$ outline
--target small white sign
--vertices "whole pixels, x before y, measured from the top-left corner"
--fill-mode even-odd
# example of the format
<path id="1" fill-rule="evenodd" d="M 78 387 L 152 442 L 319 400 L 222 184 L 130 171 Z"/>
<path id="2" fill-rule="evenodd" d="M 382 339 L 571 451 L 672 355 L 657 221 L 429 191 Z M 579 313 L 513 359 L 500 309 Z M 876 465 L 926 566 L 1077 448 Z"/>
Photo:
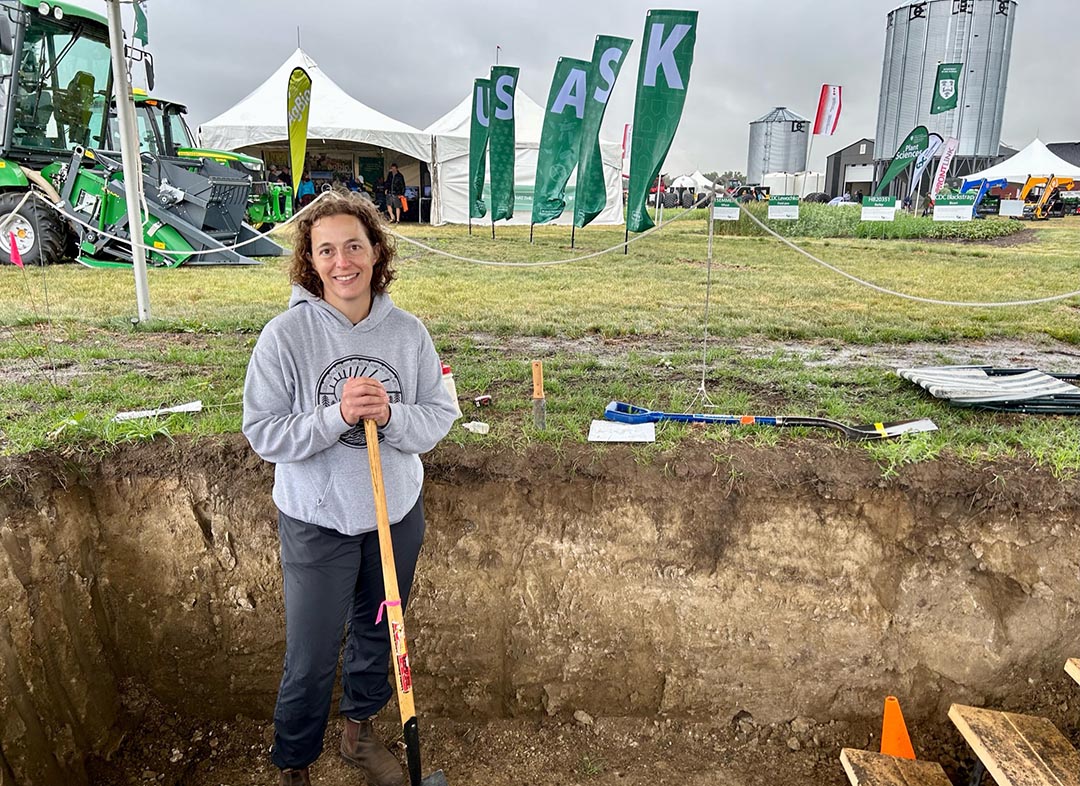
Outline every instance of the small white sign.
<path id="1" fill-rule="evenodd" d="M 740 210 L 738 204 L 735 200 L 727 199 L 718 199 L 713 202 L 712 215 L 713 220 L 722 221 L 738 221 L 740 218 Z"/>
<path id="2" fill-rule="evenodd" d="M 971 221 L 973 217 L 975 198 L 975 194 L 966 194 L 962 195 L 939 195 L 935 203 L 933 219 L 936 222 L 964 222 Z"/>
<path id="3" fill-rule="evenodd" d="M 1003 199 L 1000 203 L 999 215 L 1007 217 L 1022 217 L 1025 203 L 1023 200 L 1007 200 Z"/>
<path id="4" fill-rule="evenodd" d="M 639 424 L 628 424 L 605 420 L 592 420 L 587 441 L 594 442 L 655 442 L 655 422 L 650 422 Z"/>
<path id="5" fill-rule="evenodd" d="M 799 216 L 799 199 L 798 195 L 779 195 L 770 197 L 768 208 L 768 219 L 773 220 L 798 220 Z"/>
<path id="6" fill-rule="evenodd" d="M 881 221 L 890 222 L 895 221 L 897 208 L 897 199 L 893 197 L 878 197 L 866 196 L 862 204 L 861 213 L 861 221 Z"/>

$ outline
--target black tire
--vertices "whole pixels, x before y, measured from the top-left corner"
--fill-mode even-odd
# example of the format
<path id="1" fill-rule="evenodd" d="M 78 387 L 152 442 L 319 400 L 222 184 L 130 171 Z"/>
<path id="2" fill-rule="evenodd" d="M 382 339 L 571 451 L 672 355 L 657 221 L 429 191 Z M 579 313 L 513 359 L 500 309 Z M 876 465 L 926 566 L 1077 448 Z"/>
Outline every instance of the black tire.
<path id="1" fill-rule="evenodd" d="M 682 208 L 689 208 L 693 205 L 694 201 L 694 196 L 688 191 L 682 193 L 680 198 Z"/>
<path id="2" fill-rule="evenodd" d="M 35 265 L 60 263 L 64 257 L 67 229 L 59 214 L 36 198 L 31 197 L 19 207 L 25 192 L 11 191 L 0 194 L 0 223 L 17 209 L 17 216 L 0 235 L 0 260 L 10 263 L 10 233 L 15 232 L 23 264 Z"/>
<path id="3" fill-rule="evenodd" d="M 670 191 L 664 193 L 662 197 L 664 207 L 670 210 L 678 206 L 678 195 Z"/>
<path id="4" fill-rule="evenodd" d="M 831 197 L 827 194 L 823 192 L 814 192 L 803 198 L 802 201 L 808 203 L 817 203 L 826 204 L 830 201 Z"/>

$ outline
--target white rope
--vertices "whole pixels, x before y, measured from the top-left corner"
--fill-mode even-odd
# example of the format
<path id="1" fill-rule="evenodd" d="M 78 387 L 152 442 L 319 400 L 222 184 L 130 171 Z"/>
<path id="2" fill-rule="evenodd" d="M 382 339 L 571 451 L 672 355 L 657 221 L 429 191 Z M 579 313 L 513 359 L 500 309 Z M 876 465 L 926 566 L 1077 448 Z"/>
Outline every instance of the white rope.
<path id="1" fill-rule="evenodd" d="M 706 195 L 685 210 L 669 220 L 658 223 L 649 229 L 623 242 L 603 250 L 579 256 L 557 260 L 533 262 L 506 262 L 478 259 L 459 255 L 431 247 L 411 238 L 393 231 L 387 230 L 397 239 L 418 247 L 430 253 L 465 262 L 485 266 L 525 268 L 562 265 L 586 260 L 604 255 L 626 248 L 631 244 L 661 229 L 671 223 L 689 215 L 691 210 L 701 206 L 710 197 Z"/>
<path id="2" fill-rule="evenodd" d="M 820 265 L 858 284 L 883 294 L 918 302 L 935 305 L 986 308 L 1036 305 L 1069 299 L 1080 295 L 1080 290 L 1064 294 L 1035 299 L 997 302 L 974 302 L 941 300 L 912 295 L 885 288 L 862 279 L 820 259 L 777 233 L 746 209 L 745 205 L 740 205 L 743 212 L 757 225 L 789 247 Z"/>
<path id="3" fill-rule="evenodd" d="M 113 240 L 128 248 L 140 247 L 145 250 L 162 255 L 191 256 L 198 256 L 232 250 L 253 243 L 266 237 L 273 231 L 288 225 L 298 218 L 300 214 L 312 207 L 323 195 L 319 195 L 310 203 L 296 212 L 286 221 L 265 232 L 258 233 L 253 237 L 238 243 L 208 249 L 187 251 L 162 249 L 136 242 L 128 238 L 121 237 L 102 230 L 65 209 L 65 203 L 53 203 L 44 195 L 36 191 L 30 191 L 33 195 L 54 209 L 61 215 L 94 232 L 99 236 Z"/>
<path id="4" fill-rule="evenodd" d="M 1080 297 L 1080 290 L 1034 299 L 992 302 L 942 300 L 914 295 L 886 288 L 856 276 L 819 258 L 781 235 L 756 217 L 744 204 L 740 204 L 740 210 L 762 229 L 788 247 L 819 265 L 862 286 L 883 294 L 925 304 L 958 307 L 985 308 L 1018 307 L 1046 304 Z M 651 228 L 623 242 L 597 252 L 558 260 L 531 262 L 505 262 L 472 258 L 441 250 L 391 230 L 386 230 L 397 239 L 417 247 L 429 253 L 477 265 L 499 267 L 527 268 L 562 265 L 591 259 L 621 250 L 676 221 L 687 217 L 691 211 L 710 199 L 711 195 L 707 194 L 689 208 L 670 219 L 656 224 Z M 40 193 L 31 189 L 30 193 L 53 208 L 62 215 L 92 231 L 129 247 L 139 246 L 146 250 L 163 255 L 180 255 L 195 256 L 236 249 L 266 237 L 270 232 L 259 233 L 245 241 L 220 248 L 186 251 L 174 251 L 156 248 L 105 232 L 67 211 L 62 203 L 53 203 Z M 312 202 L 294 213 L 292 217 L 274 229 L 287 226 L 322 198 L 320 193 Z"/>

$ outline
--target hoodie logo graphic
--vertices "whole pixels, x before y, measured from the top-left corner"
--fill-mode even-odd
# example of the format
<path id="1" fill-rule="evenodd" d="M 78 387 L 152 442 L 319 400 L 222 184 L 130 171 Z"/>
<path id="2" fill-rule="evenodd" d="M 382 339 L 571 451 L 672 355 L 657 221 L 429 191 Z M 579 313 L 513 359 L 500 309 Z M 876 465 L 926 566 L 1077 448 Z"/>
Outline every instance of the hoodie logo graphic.
<path id="1" fill-rule="evenodd" d="M 316 400 L 322 407 L 331 407 L 340 403 L 342 390 L 347 379 L 357 377 L 370 377 L 380 382 L 386 390 L 391 404 L 402 401 L 400 379 L 395 369 L 386 362 L 376 358 L 355 355 L 339 359 L 328 366 L 321 374 L 317 383 Z M 366 448 L 366 439 L 363 423 L 359 422 L 338 438 L 340 443 L 353 448 Z M 384 437 L 380 429 L 379 434 L 380 443 Z"/>

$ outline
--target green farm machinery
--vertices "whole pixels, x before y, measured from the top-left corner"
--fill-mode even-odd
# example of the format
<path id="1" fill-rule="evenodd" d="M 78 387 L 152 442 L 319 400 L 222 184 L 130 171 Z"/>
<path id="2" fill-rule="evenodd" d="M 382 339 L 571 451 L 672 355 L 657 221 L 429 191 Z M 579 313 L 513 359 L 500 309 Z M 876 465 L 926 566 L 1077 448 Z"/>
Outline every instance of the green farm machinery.
<path id="1" fill-rule="evenodd" d="M 275 191 L 277 211 L 270 211 L 268 188 L 264 210 L 252 212 L 254 183 L 266 181 L 242 158 L 231 153 L 201 152 L 191 146 L 190 133 L 150 147 L 144 138 L 175 125 L 175 119 L 163 115 L 161 129 L 148 129 L 142 116 L 158 105 L 145 104 L 139 122 L 143 148 L 140 156 L 144 194 L 143 225 L 134 233 L 129 225 L 116 122 L 111 113 L 113 90 L 108 24 L 100 15 L 70 3 L 29 0 L 0 0 L 0 227 L 0 260 L 9 261 L 13 237 L 24 263 L 52 263 L 69 257 L 91 267 L 125 266 L 132 264 L 132 236 L 147 247 L 147 263 L 171 268 L 183 264 L 249 264 L 252 257 L 281 255 L 282 247 L 263 237 L 247 221 L 254 216 L 262 226 L 284 219 L 287 206 Z M 130 50 L 132 56 L 147 59 L 146 53 Z"/>

